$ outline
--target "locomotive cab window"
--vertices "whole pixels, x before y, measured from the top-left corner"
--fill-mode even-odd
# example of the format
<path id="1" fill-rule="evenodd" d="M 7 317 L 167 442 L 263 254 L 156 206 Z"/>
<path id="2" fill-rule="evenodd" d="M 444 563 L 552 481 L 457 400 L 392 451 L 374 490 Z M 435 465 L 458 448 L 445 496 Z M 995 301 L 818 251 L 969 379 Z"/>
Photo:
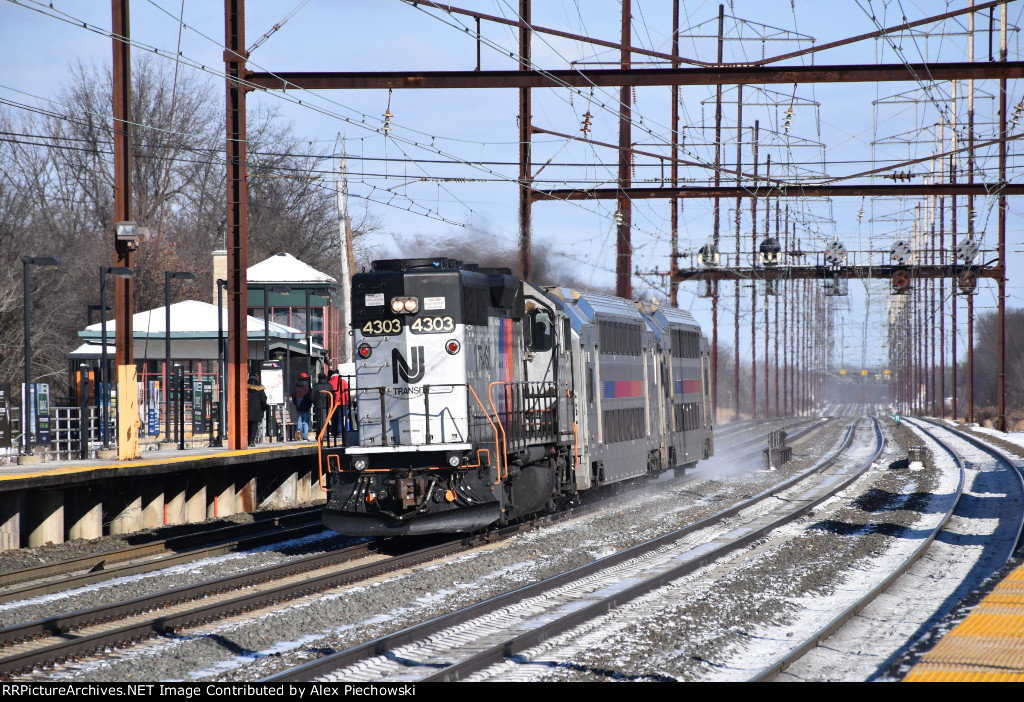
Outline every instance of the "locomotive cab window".
<path id="1" fill-rule="evenodd" d="M 552 350 L 553 322 L 549 314 L 545 310 L 530 310 L 528 317 L 528 324 L 526 329 L 527 339 L 527 347 L 530 351 L 543 352 Z"/>

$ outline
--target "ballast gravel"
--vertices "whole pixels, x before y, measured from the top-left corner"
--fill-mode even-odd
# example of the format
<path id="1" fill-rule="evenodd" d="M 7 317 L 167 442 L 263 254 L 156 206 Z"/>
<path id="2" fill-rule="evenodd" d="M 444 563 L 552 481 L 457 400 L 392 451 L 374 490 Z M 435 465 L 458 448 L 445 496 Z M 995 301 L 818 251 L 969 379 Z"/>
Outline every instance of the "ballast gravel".
<path id="1" fill-rule="evenodd" d="M 727 505 L 761 492 L 814 462 L 837 446 L 852 418 L 824 422 L 813 436 L 795 443 L 792 463 L 776 471 L 763 471 L 759 455 L 740 464 L 719 445 L 719 456 L 701 464 L 683 480 L 664 479 L 646 483 L 603 505 L 598 512 L 466 553 L 372 581 L 293 601 L 280 607 L 219 622 L 86 661 L 32 674 L 33 679 L 90 681 L 167 680 L 250 681 L 403 628 L 581 565 L 712 515 Z M 794 598 L 810 594 L 825 595 L 840 582 L 843 572 L 884 549 L 886 541 L 913 527 L 935 480 L 928 458 L 922 471 L 889 470 L 918 439 L 904 427 L 888 422 L 886 431 L 892 440 L 868 489 L 851 502 L 835 501 L 827 512 L 821 509 L 803 532 L 769 554 L 754 553 L 749 564 L 695 592 L 688 600 L 647 619 L 636 619 L 612 636 L 613 647 L 581 654 L 575 665 L 555 665 L 534 679 L 569 680 L 650 679 L 711 679 L 736 647 L 759 625 L 783 621 L 792 613 Z M 272 549 L 241 558 L 245 562 L 287 556 Z M 237 568 L 237 558 L 204 572 L 205 579 L 218 567 Z M 781 584 L 770 597 L 762 597 L 766 583 Z"/>

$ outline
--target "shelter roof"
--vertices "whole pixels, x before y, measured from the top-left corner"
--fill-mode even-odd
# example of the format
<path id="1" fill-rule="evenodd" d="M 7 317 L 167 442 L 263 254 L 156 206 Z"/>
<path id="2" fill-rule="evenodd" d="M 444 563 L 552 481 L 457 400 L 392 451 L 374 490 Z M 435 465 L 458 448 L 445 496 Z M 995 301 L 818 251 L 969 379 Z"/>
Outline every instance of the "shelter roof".
<path id="1" fill-rule="evenodd" d="M 209 303 L 193 300 L 188 300 L 170 305 L 171 338 L 191 339 L 216 338 L 218 333 L 217 306 Z M 133 338 L 164 338 L 166 325 L 166 307 L 161 307 L 137 313 L 133 316 Z M 268 330 L 269 336 L 276 339 L 305 339 L 304 331 L 270 321 Z M 264 333 L 264 321 L 256 317 L 246 316 L 247 337 L 251 339 L 263 338 Z M 100 339 L 102 332 L 100 323 L 94 323 L 77 334 L 86 339 Z M 116 329 L 116 320 L 107 320 L 106 331 L 109 344 Z M 227 334 L 228 312 L 225 307 L 221 312 L 223 330 Z"/>
<path id="2" fill-rule="evenodd" d="M 310 266 L 287 253 L 279 253 L 248 268 L 246 275 L 248 284 L 264 284 L 279 283 L 298 286 L 305 285 L 315 285 L 320 286 L 337 283 L 336 279 Z"/>

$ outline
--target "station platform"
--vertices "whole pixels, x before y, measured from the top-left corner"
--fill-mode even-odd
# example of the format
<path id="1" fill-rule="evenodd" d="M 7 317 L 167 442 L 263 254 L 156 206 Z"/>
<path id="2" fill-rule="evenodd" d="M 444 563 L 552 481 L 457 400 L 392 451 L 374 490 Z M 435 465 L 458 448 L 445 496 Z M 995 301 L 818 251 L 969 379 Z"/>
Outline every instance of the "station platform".
<path id="1" fill-rule="evenodd" d="M 215 467 L 230 462 L 247 460 L 264 460 L 271 454 L 295 451 L 299 455 L 316 451 L 316 441 L 300 441 L 296 442 L 262 444 L 243 450 L 206 446 L 182 450 L 161 448 L 143 451 L 137 459 L 122 461 L 114 459 L 59 460 L 23 465 L 0 465 L 0 491 L 12 489 L 12 484 L 21 487 L 34 487 L 76 484 L 111 475 L 113 470 L 119 476 L 152 474 L 166 471 L 177 464 L 179 468 L 187 470 L 200 465 L 207 467 Z"/>
<path id="2" fill-rule="evenodd" d="M 1024 565 L 1019 565 L 1000 581 L 970 612 L 915 664 L 904 678 L 904 682 L 1024 682 Z"/>
<path id="3" fill-rule="evenodd" d="M 27 465 L 0 466 L 0 551 L 126 533 L 172 524 L 190 523 L 268 508 L 280 509 L 324 500 L 325 493 L 320 490 L 317 443 L 305 442 L 269 443 L 242 450 L 212 447 L 150 450 L 133 460 L 100 459 L 44 462 Z"/>

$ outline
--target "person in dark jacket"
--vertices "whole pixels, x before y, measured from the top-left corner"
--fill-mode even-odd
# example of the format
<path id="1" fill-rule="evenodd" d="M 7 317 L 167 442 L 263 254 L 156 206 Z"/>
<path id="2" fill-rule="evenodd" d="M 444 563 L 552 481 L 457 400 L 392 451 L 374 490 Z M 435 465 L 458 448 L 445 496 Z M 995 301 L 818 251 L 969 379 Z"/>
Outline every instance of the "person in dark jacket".
<path id="1" fill-rule="evenodd" d="M 317 382 L 312 389 L 312 395 L 313 407 L 315 410 L 315 430 L 318 435 L 324 426 L 325 420 L 333 405 L 335 394 L 334 389 L 329 382 L 326 374 L 320 373 L 317 378 Z"/>
<path id="2" fill-rule="evenodd" d="M 255 446 L 257 433 L 260 422 L 265 416 L 269 406 L 265 389 L 258 376 L 249 374 L 247 389 L 248 446 Z"/>
<path id="3" fill-rule="evenodd" d="M 296 408 L 297 416 L 297 438 L 300 440 L 306 440 L 310 432 L 310 415 L 312 403 L 311 391 L 309 379 L 307 373 L 302 372 L 299 377 L 293 389 L 292 398 Z"/>

